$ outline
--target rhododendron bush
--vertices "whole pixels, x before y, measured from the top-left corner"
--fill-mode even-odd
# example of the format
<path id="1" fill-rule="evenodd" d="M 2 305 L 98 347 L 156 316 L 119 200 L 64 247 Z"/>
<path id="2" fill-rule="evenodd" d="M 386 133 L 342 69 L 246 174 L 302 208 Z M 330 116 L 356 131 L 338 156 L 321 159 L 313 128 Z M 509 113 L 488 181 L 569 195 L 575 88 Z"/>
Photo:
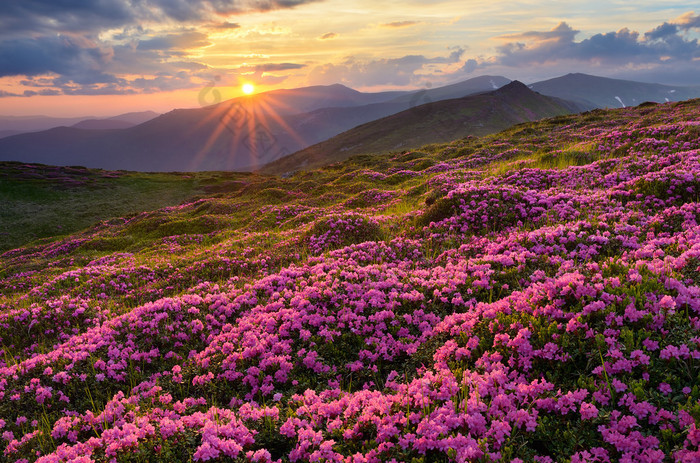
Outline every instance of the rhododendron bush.
<path id="1" fill-rule="evenodd" d="M 490 138 L 462 140 L 417 151 L 353 161 L 275 181 L 277 186 L 202 198 L 180 206 L 103 223 L 76 236 L 6 252 L 0 259 L 0 462 L 171 462 L 175 461 L 316 462 L 627 462 L 700 462 L 700 101 L 603 111 L 522 126 Z M 99 250 L 94 242 L 127 237 L 136 245 L 115 251 Z M 257 198 L 268 198 L 244 222 L 231 215 Z M 185 233 L 189 219 L 215 225 L 205 233 Z"/>

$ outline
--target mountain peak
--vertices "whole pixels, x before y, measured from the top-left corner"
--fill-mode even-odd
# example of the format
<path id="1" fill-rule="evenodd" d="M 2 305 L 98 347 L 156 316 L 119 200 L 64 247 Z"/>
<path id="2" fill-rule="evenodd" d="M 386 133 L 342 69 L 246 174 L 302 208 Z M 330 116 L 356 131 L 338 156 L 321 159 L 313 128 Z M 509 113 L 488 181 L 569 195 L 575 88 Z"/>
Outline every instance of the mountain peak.
<path id="1" fill-rule="evenodd" d="M 527 86 L 518 80 L 514 80 L 493 92 L 493 93 L 498 94 L 513 94 L 525 92 L 528 93 L 533 91 Z"/>

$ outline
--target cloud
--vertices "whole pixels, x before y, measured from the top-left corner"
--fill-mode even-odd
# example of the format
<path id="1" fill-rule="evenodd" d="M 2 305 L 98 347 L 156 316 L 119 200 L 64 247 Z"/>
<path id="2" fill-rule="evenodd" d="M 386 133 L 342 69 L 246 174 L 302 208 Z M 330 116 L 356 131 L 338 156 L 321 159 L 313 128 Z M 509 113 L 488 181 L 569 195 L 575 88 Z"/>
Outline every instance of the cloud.
<path id="1" fill-rule="evenodd" d="M 343 83 L 363 87 L 368 87 L 384 85 L 406 86 L 420 84 L 424 78 L 422 73 L 427 73 L 426 69 L 431 65 L 450 64 L 457 63 L 464 52 L 463 48 L 455 47 L 448 56 L 428 58 L 422 55 L 407 55 L 399 58 L 364 61 L 351 57 L 341 64 L 327 64 L 316 66 L 310 72 L 308 76 L 310 84 L 322 84 Z"/>
<path id="2" fill-rule="evenodd" d="M 239 67 L 239 70 L 249 70 L 255 72 L 271 72 L 289 70 L 301 69 L 307 66 L 305 64 L 289 63 L 265 63 L 263 64 Z"/>
<path id="3" fill-rule="evenodd" d="M 67 94 L 94 94 L 143 92 L 192 87 L 200 84 L 204 72 L 213 71 L 191 57 L 189 51 L 213 45 L 205 31 L 240 29 L 240 24 L 223 20 L 227 15 L 289 8 L 321 0 L 99 0 L 24 0 L 20 1 L 0 1 L 0 77 L 23 76 L 28 95 L 56 92 Z M 258 73 L 298 69 L 304 66 L 289 63 L 254 66 L 252 71 Z M 270 80 L 280 80 L 281 76 L 265 76 Z M 233 75 L 233 71 L 222 70 L 216 72 Z"/>
<path id="4" fill-rule="evenodd" d="M 461 71 L 468 74 L 473 72 L 476 70 L 478 66 L 478 62 L 474 59 L 468 59 L 464 64 L 461 69 Z"/>
<path id="5" fill-rule="evenodd" d="M 195 31 L 187 31 L 182 33 L 176 33 L 159 36 L 149 39 L 139 41 L 137 48 L 143 50 L 180 50 L 205 47 L 211 45 L 207 35 L 203 33 Z"/>
<path id="6" fill-rule="evenodd" d="M 177 22 L 182 23 L 212 21 L 227 15 L 290 8 L 320 0 L 140 0 L 136 1 L 114 0 L 76 0 L 66 1 L 44 0 L 0 1 L 0 37 L 14 34 L 59 33 L 64 32 L 85 33 L 152 22 Z"/>
<path id="7" fill-rule="evenodd" d="M 223 23 L 217 24 L 213 26 L 209 26 L 215 29 L 237 29 L 241 27 L 239 23 L 225 22 Z"/>
<path id="8" fill-rule="evenodd" d="M 514 34 L 504 35 L 499 37 L 500 39 L 511 40 L 531 40 L 537 42 L 562 42 L 573 41 L 579 31 L 572 29 L 566 22 L 560 22 L 558 25 L 549 31 L 530 31 Z"/>
<path id="9" fill-rule="evenodd" d="M 324 34 L 317 38 L 320 40 L 326 40 L 333 39 L 338 37 L 338 34 L 333 32 L 329 32 Z"/>
<path id="10" fill-rule="evenodd" d="M 102 68 L 113 55 L 113 49 L 101 45 L 85 37 L 61 35 L 53 37 L 41 37 L 34 39 L 19 39 L 0 42 L 0 77 L 19 75 L 33 76 L 42 74 L 51 73 L 62 75 L 70 75 L 84 71 L 96 70 Z"/>
<path id="11" fill-rule="evenodd" d="M 521 79 L 533 81 L 571 72 L 579 71 L 626 79 L 671 83 L 679 85 L 697 85 L 697 77 L 700 73 L 700 43 L 689 30 L 700 27 L 700 17 L 691 12 L 663 23 L 645 32 L 640 32 L 624 27 L 619 30 L 595 34 L 588 37 L 579 37 L 582 33 L 564 21 L 549 30 L 532 30 L 494 37 L 497 44 L 494 48 L 495 53 L 469 56 L 459 71 L 464 76 L 478 72 L 511 76 L 516 75 Z"/>
<path id="12" fill-rule="evenodd" d="M 655 40 L 662 39 L 678 34 L 679 28 L 676 24 L 672 24 L 665 22 L 659 26 L 652 30 L 645 33 L 645 38 L 651 40 Z"/>
<path id="13" fill-rule="evenodd" d="M 567 23 L 563 22 L 549 31 L 528 31 L 520 34 L 498 37 L 507 42 L 497 48 L 498 54 L 483 63 L 490 65 L 496 64 L 514 67 L 519 67 L 558 62 L 572 61 L 605 66 L 623 66 L 633 64 L 659 64 L 663 62 L 682 60 L 690 60 L 700 57 L 700 48 L 696 39 L 687 39 L 679 34 L 679 26 L 669 23 L 665 23 L 641 36 L 639 32 L 624 28 L 616 32 L 599 33 L 580 41 L 576 41 L 575 37 L 579 32 L 570 27 Z"/>
<path id="14" fill-rule="evenodd" d="M 697 28 L 700 29 L 700 15 L 695 15 L 694 12 L 687 12 L 675 20 L 674 23 L 678 25 L 681 29 L 686 30 L 693 28 Z"/>
<path id="15" fill-rule="evenodd" d="M 381 27 L 392 28 L 398 28 L 411 27 L 420 24 L 420 22 L 418 21 L 406 20 L 402 21 L 398 21 L 387 23 L 385 23 L 380 25 Z"/>

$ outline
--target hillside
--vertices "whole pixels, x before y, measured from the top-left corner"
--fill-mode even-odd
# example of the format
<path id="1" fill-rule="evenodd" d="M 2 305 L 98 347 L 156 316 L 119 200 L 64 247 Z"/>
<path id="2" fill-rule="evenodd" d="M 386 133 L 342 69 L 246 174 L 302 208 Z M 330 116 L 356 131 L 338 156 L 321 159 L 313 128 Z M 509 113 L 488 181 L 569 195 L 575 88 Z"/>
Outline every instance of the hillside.
<path id="1" fill-rule="evenodd" d="M 327 140 L 273 162 L 260 170 L 265 173 L 282 174 L 300 169 L 315 168 L 343 160 L 357 154 L 383 152 L 415 148 L 428 144 L 444 142 L 468 136 L 479 136 L 498 132 L 518 123 L 576 112 L 580 109 L 576 104 L 540 95 L 530 90 L 522 83 L 514 81 L 497 90 L 461 98 L 423 104 L 384 118 L 361 125 Z"/>
<path id="2" fill-rule="evenodd" d="M 61 126 L 69 126 L 78 123 L 87 117 L 67 117 L 63 118 L 59 117 L 39 116 L 0 116 L 0 136 L 4 137 L 16 134 L 41 131 Z"/>
<path id="3" fill-rule="evenodd" d="M 332 85 L 273 91 L 262 94 L 238 98 L 202 108 L 174 110 L 135 126 L 123 129 L 108 129 L 95 127 L 95 123 L 81 122 L 90 125 L 90 131 L 72 127 L 58 127 L 46 131 L 12 136 L 0 139 L 0 160 L 65 165 L 76 165 L 113 170 L 120 169 L 163 172 L 176 171 L 236 170 L 271 161 L 277 157 L 317 141 L 315 131 L 299 132 L 290 128 L 288 121 L 294 119 L 295 115 L 328 106 L 349 107 L 374 103 L 395 98 L 401 92 L 362 93 L 340 85 Z"/>
<path id="4" fill-rule="evenodd" d="M 206 194 L 247 175 L 223 172 L 184 174 L 145 174 L 133 172 L 92 170 L 81 167 L 56 167 L 44 165 L 0 162 L 0 253 L 38 239 L 72 234 L 92 225 L 97 221 L 121 217 L 159 208 L 177 205 L 196 196 Z"/>
<path id="5" fill-rule="evenodd" d="M 39 116 L 0 116 L 0 138 L 6 137 L 23 133 L 38 132 L 58 127 L 69 126 L 85 129 L 119 129 L 131 127 L 140 124 L 159 115 L 152 111 L 143 111 L 141 112 L 131 112 L 107 118 L 79 117 L 67 117 L 63 118 L 59 117 Z"/>
<path id="6" fill-rule="evenodd" d="M 700 97 L 700 86 L 689 87 L 685 86 L 672 86 L 607 78 L 578 73 L 567 74 L 567 75 L 531 84 L 530 88 L 542 94 L 556 97 L 579 103 L 588 109 L 599 108 L 617 108 L 627 106 L 635 106 L 645 102 L 655 102 L 660 103 L 672 101 L 680 101 Z"/>
<path id="7" fill-rule="evenodd" d="M 20 135 L 0 139 L 0 160 L 66 165 L 78 165 L 97 168 L 168 172 L 173 171 L 253 170 L 279 158 L 331 137 L 360 124 L 401 111 L 423 102 L 455 97 L 486 90 L 507 82 L 506 78 L 489 76 L 469 80 L 450 86 L 411 93 L 397 92 L 363 93 L 337 84 L 267 92 L 247 97 L 238 98 L 202 108 L 174 110 L 137 126 L 119 130 L 104 130 L 118 128 L 122 121 L 83 121 L 77 126 L 56 128 L 39 133 Z M 93 129 L 89 134 L 75 128 Z"/>
<path id="8" fill-rule="evenodd" d="M 135 112 L 127 113 L 112 117 L 107 118 L 85 119 L 75 124 L 71 127 L 88 130 L 113 129 L 122 129 L 131 127 L 145 122 L 159 116 L 159 114 L 152 111 L 145 111 L 141 112 Z"/>
<path id="9" fill-rule="evenodd" d="M 662 461 L 689 463 L 700 460 L 700 203 L 700 100 L 563 116 L 515 126 L 498 134 L 385 155 L 359 156 L 331 166 L 285 178 L 251 175 L 234 178 L 183 204 L 104 221 L 71 236 L 36 243 L 0 254 L 0 422 L 3 462 L 41 463 L 233 461 L 262 463 L 303 461 L 430 462 L 517 461 L 525 462 Z"/>

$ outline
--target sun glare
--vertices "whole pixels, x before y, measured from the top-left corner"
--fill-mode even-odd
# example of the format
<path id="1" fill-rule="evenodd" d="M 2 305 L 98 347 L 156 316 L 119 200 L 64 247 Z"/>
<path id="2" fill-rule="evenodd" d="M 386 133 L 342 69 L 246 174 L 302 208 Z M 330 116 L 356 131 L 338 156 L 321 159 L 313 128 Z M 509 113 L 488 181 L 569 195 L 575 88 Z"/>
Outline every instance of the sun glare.
<path id="1" fill-rule="evenodd" d="M 253 94 L 255 90 L 255 88 L 253 84 L 247 83 L 242 86 L 242 90 L 244 94 L 249 95 Z"/>

